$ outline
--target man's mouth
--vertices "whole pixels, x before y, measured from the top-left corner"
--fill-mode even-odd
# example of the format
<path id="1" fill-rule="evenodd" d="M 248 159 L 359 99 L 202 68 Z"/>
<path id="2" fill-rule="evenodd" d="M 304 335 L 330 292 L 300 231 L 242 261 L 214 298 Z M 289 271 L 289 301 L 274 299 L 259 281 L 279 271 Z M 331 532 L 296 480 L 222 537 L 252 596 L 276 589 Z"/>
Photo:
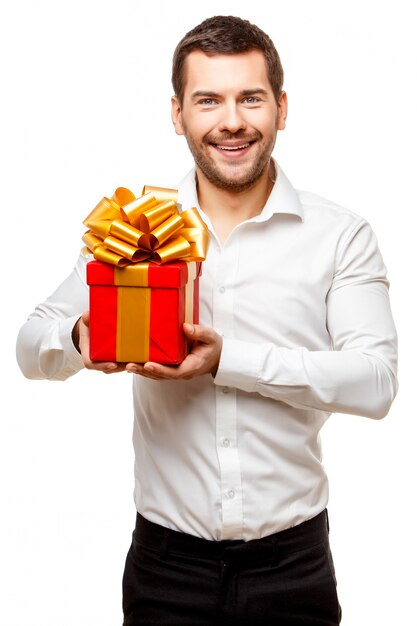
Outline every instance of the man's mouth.
<path id="1" fill-rule="evenodd" d="M 218 149 L 229 151 L 235 151 L 244 149 L 250 146 L 252 142 L 248 142 L 243 144 L 235 146 L 223 145 L 219 144 L 215 144 Z"/>
<path id="2" fill-rule="evenodd" d="M 242 140 L 238 141 L 233 141 L 222 143 L 210 142 L 211 146 L 226 155 L 231 157 L 236 156 L 242 156 L 246 154 L 250 150 L 251 146 L 255 143 L 255 140 L 242 142 Z"/>

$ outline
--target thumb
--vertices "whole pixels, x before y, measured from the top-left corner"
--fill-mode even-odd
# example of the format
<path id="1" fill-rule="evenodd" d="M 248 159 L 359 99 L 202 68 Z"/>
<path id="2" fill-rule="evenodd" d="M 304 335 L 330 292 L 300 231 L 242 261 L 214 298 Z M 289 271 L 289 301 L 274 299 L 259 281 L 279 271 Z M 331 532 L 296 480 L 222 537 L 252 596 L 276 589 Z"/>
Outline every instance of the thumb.
<path id="1" fill-rule="evenodd" d="M 185 335 L 190 339 L 196 341 L 200 341 L 204 343 L 208 343 L 212 340 L 213 330 L 210 328 L 196 324 L 184 323 L 183 327 Z"/>
<path id="2" fill-rule="evenodd" d="M 192 324 L 188 323 L 184 323 L 183 326 L 183 330 L 187 337 L 193 337 L 194 339 L 195 331 L 195 326 Z"/>

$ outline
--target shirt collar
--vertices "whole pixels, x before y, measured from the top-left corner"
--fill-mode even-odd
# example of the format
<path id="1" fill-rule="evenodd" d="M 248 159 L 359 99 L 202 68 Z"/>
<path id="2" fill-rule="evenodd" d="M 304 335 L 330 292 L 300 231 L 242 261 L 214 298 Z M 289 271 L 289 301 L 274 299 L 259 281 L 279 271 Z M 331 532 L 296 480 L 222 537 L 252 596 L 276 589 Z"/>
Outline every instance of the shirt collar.
<path id="1" fill-rule="evenodd" d="M 276 161 L 272 159 L 276 175 L 273 188 L 261 213 L 248 221 L 262 222 L 268 220 L 273 214 L 288 214 L 297 215 L 302 221 L 304 215 L 303 208 L 298 195 L 296 191 L 283 171 Z M 195 168 L 192 169 L 181 182 L 179 188 L 178 202 L 182 210 L 192 207 L 197 207 L 200 211 L 203 218 L 206 217 L 199 207 L 196 185 Z"/>
<path id="2" fill-rule="evenodd" d="M 260 215 L 254 221 L 264 221 L 274 214 L 290 214 L 298 216 L 302 221 L 304 216 L 302 205 L 297 192 L 287 177 L 282 169 L 274 159 L 271 159 L 275 169 L 276 177 L 275 182 L 269 197 Z"/>

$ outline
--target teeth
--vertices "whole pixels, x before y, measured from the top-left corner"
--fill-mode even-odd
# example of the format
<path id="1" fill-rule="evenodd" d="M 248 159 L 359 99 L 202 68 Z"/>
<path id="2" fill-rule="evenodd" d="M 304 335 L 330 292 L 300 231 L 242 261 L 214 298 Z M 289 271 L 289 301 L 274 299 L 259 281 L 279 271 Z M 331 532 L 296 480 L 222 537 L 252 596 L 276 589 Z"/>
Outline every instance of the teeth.
<path id="1" fill-rule="evenodd" d="M 234 151 L 246 148 L 247 147 L 251 144 L 247 143 L 240 146 L 230 147 L 232 146 L 227 146 L 217 145 L 218 148 L 223 150 Z"/>

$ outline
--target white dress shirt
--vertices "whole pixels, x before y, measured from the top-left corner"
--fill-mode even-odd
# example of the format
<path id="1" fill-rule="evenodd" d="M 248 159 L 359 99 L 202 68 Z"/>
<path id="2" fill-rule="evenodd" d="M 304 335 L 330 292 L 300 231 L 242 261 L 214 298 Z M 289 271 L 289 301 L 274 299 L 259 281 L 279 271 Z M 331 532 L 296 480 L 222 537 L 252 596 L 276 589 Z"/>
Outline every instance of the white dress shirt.
<path id="1" fill-rule="evenodd" d="M 296 191 L 281 170 L 262 213 L 236 226 L 222 247 L 205 213 L 201 213 L 211 232 L 211 243 L 200 284 L 200 324 L 212 327 L 223 336 L 223 348 L 216 378 L 207 375 L 187 381 L 156 381 L 135 375 L 133 385 L 134 402 L 135 498 L 137 509 L 145 518 L 167 527 L 209 539 L 255 539 L 298 524 L 320 513 L 328 505 L 328 481 L 321 463 L 320 430 L 332 411 L 381 418 L 386 414 L 396 393 L 396 334 L 390 310 L 386 272 L 374 235 L 368 223 L 348 210 L 315 195 Z M 71 276 L 41 305 L 37 307 L 19 333 L 17 349 L 18 362 L 27 377 L 63 380 L 83 368 L 82 358 L 71 342 L 71 331 L 80 314 L 88 308 L 88 289 L 85 282 L 86 257 L 81 256 Z M 179 186 L 179 201 L 183 209 L 198 205 L 193 169 Z"/>

